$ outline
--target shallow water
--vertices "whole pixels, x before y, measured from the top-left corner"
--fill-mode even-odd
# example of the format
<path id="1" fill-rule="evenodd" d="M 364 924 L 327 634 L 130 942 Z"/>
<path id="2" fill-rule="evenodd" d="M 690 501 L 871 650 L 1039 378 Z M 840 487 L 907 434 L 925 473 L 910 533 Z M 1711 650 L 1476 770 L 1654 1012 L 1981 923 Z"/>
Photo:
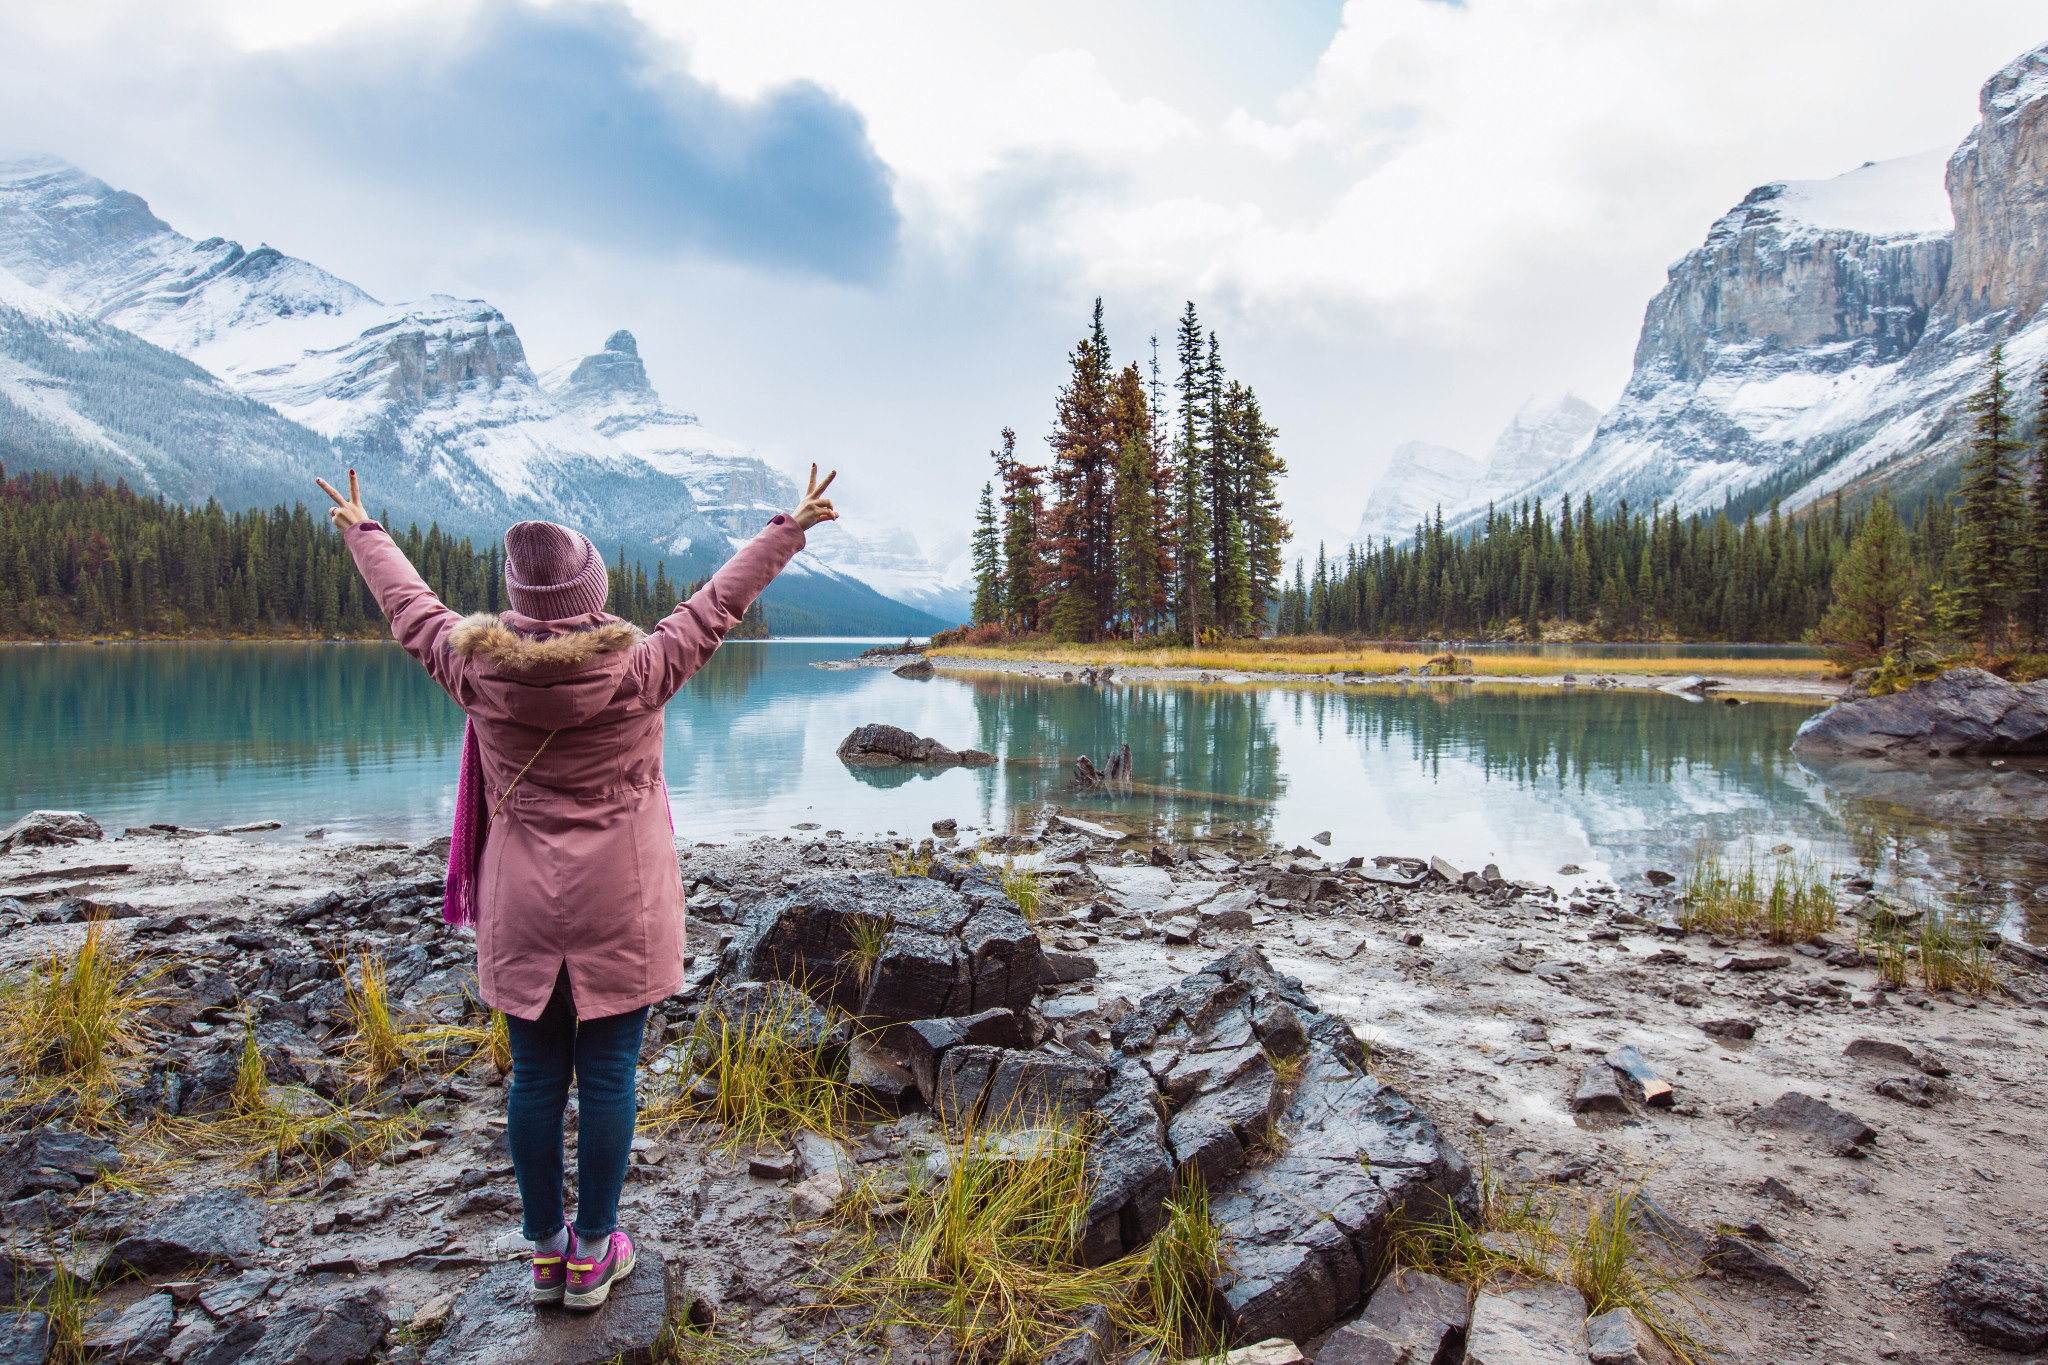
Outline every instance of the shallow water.
<path id="1" fill-rule="evenodd" d="M 823 670 L 812 663 L 857 653 L 859 643 L 771 642 L 728 645 L 670 706 L 665 760 L 679 836 L 704 839 L 787 832 L 802 822 L 855 835 L 925 833 L 935 818 L 997 828 L 1044 802 L 1181 837 L 1241 834 L 1295 844 L 1327 829 L 1335 854 L 1440 855 L 1465 868 L 1496 862 L 1509 877 L 1551 878 L 1565 862 L 1626 878 L 1654 865 L 1676 870 L 1703 843 L 1759 853 L 1789 844 L 1797 857 L 1926 879 L 1946 889 L 1982 875 L 1987 899 L 2008 900 L 2048 882 L 2048 851 L 2035 832 L 2048 809 L 2048 782 L 2037 767 L 1952 765 L 1939 770 L 1801 764 L 1788 744 L 1815 701 L 1698 704 L 1660 694 L 1437 683 L 1350 689 L 1171 684 L 1088 687 L 993 673 L 910 682 L 880 670 Z M 165 821 L 198 828 L 275 818 L 291 839 L 318 825 L 332 838 L 426 837 L 447 831 L 461 729 L 460 711 L 395 646 L 354 644 L 197 644 L 0 649 L 0 820 L 37 807 L 83 808 L 111 828 Z M 848 769 L 833 750 L 852 727 L 877 720 L 1002 755 L 1000 767 L 974 770 Z M 1131 744 L 1138 778 L 1127 790 L 1075 790 L 1069 765 L 1084 751 L 1100 762 L 1121 742 Z"/>

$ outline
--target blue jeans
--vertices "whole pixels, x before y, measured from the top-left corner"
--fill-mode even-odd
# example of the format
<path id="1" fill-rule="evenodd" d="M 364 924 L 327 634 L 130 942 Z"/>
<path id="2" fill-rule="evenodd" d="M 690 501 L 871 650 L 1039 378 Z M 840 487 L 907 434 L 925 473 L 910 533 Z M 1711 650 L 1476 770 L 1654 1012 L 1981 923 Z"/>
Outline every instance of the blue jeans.
<path id="1" fill-rule="evenodd" d="M 510 1084 L 507 1136 L 523 1207 L 524 1236 L 533 1241 L 548 1239 L 563 1227 L 563 1119 L 573 1073 L 579 1108 L 577 1235 L 589 1243 L 607 1237 L 614 1227 L 637 1117 L 635 1072 L 649 1008 L 579 1022 L 575 1013 L 565 966 L 545 1010 L 536 1022 L 506 1017 L 514 1066 Z"/>

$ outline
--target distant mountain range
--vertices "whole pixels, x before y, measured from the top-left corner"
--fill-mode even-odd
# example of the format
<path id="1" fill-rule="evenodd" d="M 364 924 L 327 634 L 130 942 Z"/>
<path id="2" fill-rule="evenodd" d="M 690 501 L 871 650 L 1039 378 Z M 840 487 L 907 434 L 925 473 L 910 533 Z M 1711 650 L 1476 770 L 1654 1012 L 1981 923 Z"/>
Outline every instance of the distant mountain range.
<path id="1" fill-rule="evenodd" d="M 1779 499 L 1789 511 L 1841 491 L 1854 495 L 1882 485 L 1907 498 L 1950 487 L 1967 434 L 1963 402 L 1980 383 L 1990 349 L 1999 342 L 2016 385 L 2037 394 L 2035 379 L 2048 354 L 2048 43 L 2011 62 L 1981 87 L 1979 124 L 1956 149 L 1867 164 L 1828 181 L 1780 181 L 1758 187 L 1710 227 L 1704 243 L 1670 268 L 1665 288 L 1648 304 L 1630 380 L 1619 402 L 1564 451 L 1559 445 L 1585 414 L 1561 414 L 1555 441 L 1531 441 L 1520 481 L 1497 489 L 1490 456 L 1482 476 L 1469 459 L 1438 447 L 1403 446 L 1373 494 L 1357 537 L 1407 539 L 1421 515 L 1441 505 L 1450 524 L 1469 527 L 1487 503 L 1591 495 L 1596 506 L 1661 504 L 1688 513 L 1730 506 L 1740 515 Z"/>
<path id="2" fill-rule="evenodd" d="M 382 304 L 354 285 L 267 246 L 251 251 L 217 237 L 194 242 L 155 217 L 144 202 L 51 157 L 0 163 L 0 458 L 10 466 L 96 472 L 184 502 L 216 498 L 231 509 L 306 499 L 313 476 L 351 463 L 362 471 L 372 503 L 389 503 L 394 516 L 489 539 L 519 518 L 550 518 L 585 530 L 608 551 L 667 564 L 676 579 L 707 575 L 775 513 L 795 506 L 797 486 L 738 442 L 705 431 L 694 415 L 665 407 L 649 382 L 631 333 L 616 332 L 599 352 L 536 377 L 513 325 L 487 302 L 436 295 L 411 304 Z M 932 566 L 906 531 L 827 526 L 764 598 L 777 633 L 923 633 L 966 619 L 965 565 Z"/>
<path id="3" fill-rule="evenodd" d="M 1597 408 L 1569 394 L 1553 400 L 1529 399 L 1499 435 L 1482 464 L 1450 448 L 1412 441 L 1397 448 L 1392 461 L 1373 491 L 1352 540 L 1357 543 L 1386 540 L 1403 542 L 1413 535 L 1419 523 L 1442 512 L 1449 523 L 1483 511 L 1489 503 L 1509 500 L 1525 487 L 1560 468 L 1584 449 L 1602 415 Z"/>

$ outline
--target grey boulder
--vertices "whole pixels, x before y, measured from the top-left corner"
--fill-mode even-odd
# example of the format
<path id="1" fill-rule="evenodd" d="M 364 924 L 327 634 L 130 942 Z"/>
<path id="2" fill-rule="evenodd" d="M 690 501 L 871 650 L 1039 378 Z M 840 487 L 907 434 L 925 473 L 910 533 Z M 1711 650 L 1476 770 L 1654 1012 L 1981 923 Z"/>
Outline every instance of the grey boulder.
<path id="1" fill-rule="evenodd" d="M 822 1004 L 874 1022 L 903 1022 L 973 1014 L 997 1008 L 1018 1010 L 1030 1005 L 1049 972 L 1041 942 L 990 868 L 939 860 L 928 878 L 864 874 L 847 880 L 817 880 L 753 906 L 721 959 L 719 975 L 726 984 L 777 980 L 801 986 Z M 864 961 L 863 946 L 876 950 Z"/>
<path id="2" fill-rule="evenodd" d="M 1816 1098 L 1797 1092 L 1785 1092 L 1778 1100 L 1751 1113 L 1746 1120 L 1749 1125 L 1808 1134 L 1817 1145 L 1836 1155 L 1861 1155 L 1864 1148 L 1876 1140 L 1878 1132 L 1867 1123 Z"/>
<path id="3" fill-rule="evenodd" d="M 2048 1269 L 1998 1251 L 1966 1250 L 1953 1255 L 1938 1285 L 1938 1293 L 1952 1323 L 1965 1335 L 1978 1342 L 2010 1351 L 2037 1351 L 2048 1346 Z"/>
<path id="4" fill-rule="evenodd" d="M 0 834 L 0 854 L 13 852 L 17 848 L 70 846 L 84 840 L 100 840 L 105 836 L 102 827 L 83 812 L 44 810 L 35 810 L 20 818 Z"/>
<path id="5" fill-rule="evenodd" d="M 83 1346 L 104 1361 L 155 1361 L 169 1342 L 174 1330 L 175 1306 L 172 1295 L 167 1292 L 147 1295 L 107 1321 L 89 1324 Z"/>
<path id="6" fill-rule="evenodd" d="M 1471 1315 L 1465 1287 L 1415 1269 L 1395 1270 L 1374 1292 L 1358 1319 L 1337 1329 L 1326 1341 L 1317 1358 L 1317 1365 L 1454 1365 L 1460 1358 Z"/>
<path id="7" fill-rule="evenodd" d="M 1551 1283 L 1504 1284 L 1476 1296 L 1466 1346 L 1465 1365 L 1581 1365 L 1588 1359 L 1584 1295 L 1571 1286 Z"/>
<path id="8" fill-rule="evenodd" d="M 1869 756 L 1930 757 L 2048 752 L 2048 679 L 2017 686 L 1978 668 L 1954 668 L 1930 681 L 1884 697 L 1840 701 L 1802 724 L 1792 744 L 1796 752 Z"/>
<path id="9" fill-rule="evenodd" d="M 837 755 L 845 763 L 859 765 L 884 765 L 907 764 L 986 766 L 996 762 L 992 754 L 974 749 L 954 750 L 936 739 L 920 737 L 900 728 L 884 724 L 872 724 L 856 728 L 838 746 Z"/>
<path id="10" fill-rule="evenodd" d="M 26 1134 L 0 1158 L 0 1200 L 12 1201 L 42 1192 L 73 1193 L 105 1173 L 119 1171 L 124 1161 L 115 1144 L 91 1135 L 48 1125 Z"/>

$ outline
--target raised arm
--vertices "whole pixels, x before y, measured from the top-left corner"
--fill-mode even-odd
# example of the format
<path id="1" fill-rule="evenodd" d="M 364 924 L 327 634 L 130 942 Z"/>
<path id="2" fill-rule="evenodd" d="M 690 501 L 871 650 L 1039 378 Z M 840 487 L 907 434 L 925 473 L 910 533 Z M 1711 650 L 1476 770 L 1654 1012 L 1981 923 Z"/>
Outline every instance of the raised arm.
<path id="1" fill-rule="evenodd" d="M 383 527 L 369 518 L 362 505 L 356 473 L 350 470 L 350 496 L 346 500 L 324 480 L 315 480 L 337 505 L 328 511 L 398 641 L 461 704 L 464 698 L 456 694 L 456 659 L 445 647 L 445 637 L 463 619 L 439 600 Z"/>
<path id="2" fill-rule="evenodd" d="M 805 544 L 805 532 L 819 521 L 836 519 L 836 511 L 824 494 L 836 475 L 835 470 L 820 483 L 813 464 L 802 502 L 793 514 L 777 514 L 763 531 L 731 558 L 701 589 L 664 619 L 647 641 L 651 659 L 646 694 L 655 705 L 664 705 L 713 654 L 730 631 L 740 623 L 750 605 Z"/>

